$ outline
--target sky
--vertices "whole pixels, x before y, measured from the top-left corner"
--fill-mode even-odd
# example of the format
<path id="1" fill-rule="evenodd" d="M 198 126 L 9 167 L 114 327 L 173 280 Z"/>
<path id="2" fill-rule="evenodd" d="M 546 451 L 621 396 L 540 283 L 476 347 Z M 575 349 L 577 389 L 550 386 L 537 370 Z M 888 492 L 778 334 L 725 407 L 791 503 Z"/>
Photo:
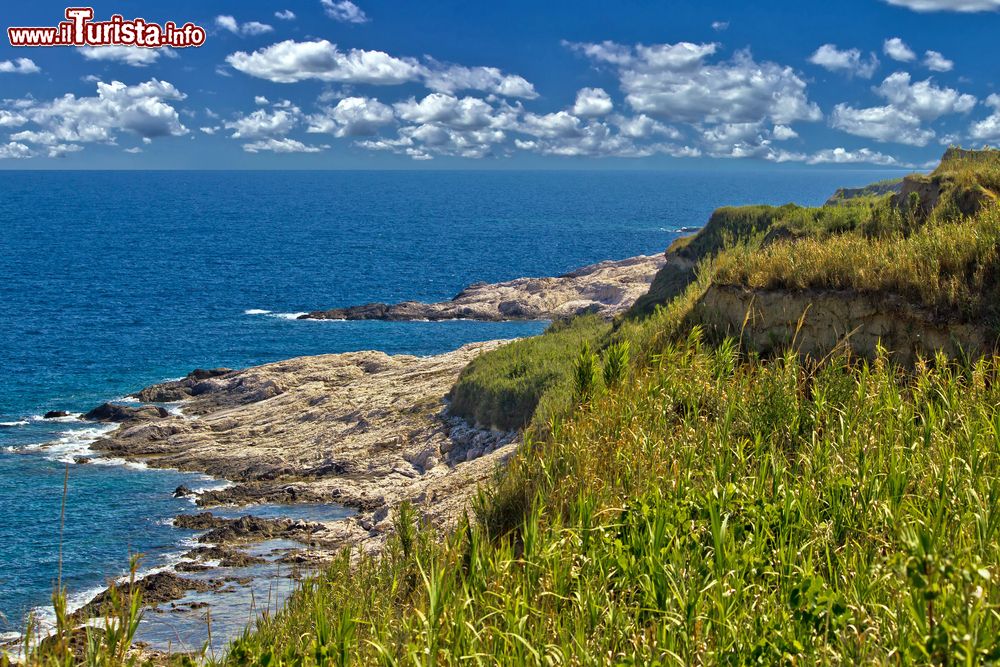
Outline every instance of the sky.
<path id="1" fill-rule="evenodd" d="M 125 0 L 92 4 L 97 22 L 117 14 L 156 23 L 194 23 L 208 31 L 204 45 L 180 49 L 109 46 L 12 47 L 5 33 L 0 40 L 0 169 L 95 169 L 728 168 L 734 165 L 775 168 L 922 168 L 935 162 L 948 144 L 978 147 L 1000 143 L 1000 91 L 996 91 L 1000 0 L 893 0 L 682 2 L 659 0 L 575 1 L 363 0 L 182 0 L 169 3 Z M 2 27 L 55 26 L 65 18 L 66 5 L 41 0 L 5 4 Z"/>

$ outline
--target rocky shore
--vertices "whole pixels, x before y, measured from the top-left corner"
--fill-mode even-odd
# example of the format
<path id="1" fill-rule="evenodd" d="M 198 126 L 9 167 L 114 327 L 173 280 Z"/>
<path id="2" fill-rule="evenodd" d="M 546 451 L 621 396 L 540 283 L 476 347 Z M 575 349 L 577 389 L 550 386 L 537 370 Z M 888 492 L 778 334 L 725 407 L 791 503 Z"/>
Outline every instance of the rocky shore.
<path id="1" fill-rule="evenodd" d="M 469 286 L 449 301 L 430 304 L 412 301 L 395 304 L 375 303 L 315 311 L 302 315 L 297 319 L 336 320 L 388 320 L 393 321 L 466 319 L 485 321 L 530 320 L 553 319 L 587 313 L 595 313 L 609 318 L 628 309 L 634 301 L 647 292 L 655 274 L 664 264 L 663 254 L 597 263 L 557 277 L 523 278 L 495 284 L 479 283 Z"/>
<path id="2" fill-rule="evenodd" d="M 414 502 L 429 520 L 444 526 L 464 509 L 467 497 L 517 445 L 516 433 L 479 430 L 447 414 L 445 397 L 463 367 L 482 352 L 504 345 L 505 341 L 470 344 L 452 352 L 431 357 L 391 356 L 374 351 L 298 358 L 239 371 L 224 369 L 196 372 L 183 379 L 149 387 L 137 393 L 136 398 L 182 400 L 183 415 L 140 409 L 124 414 L 121 426 L 91 446 L 99 452 L 152 466 L 206 473 L 234 483 L 227 488 L 200 493 L 195 500 L 202 507 L 264 503 L 336 503 L 357 509 L 356 516 L 343 520 L 275 531 L 273 521 L 244 522 L 241 535 L 204 516 L 200 528 L 212 530 L 210 542 L 220 544 L 285 535 L 328 550 L 355 544 L 366 550 L 378 549 L 391 522 L 392 508 L 404 499 Z M 191 517 L 182 517 L 186 527 L 194 528 Z"/>

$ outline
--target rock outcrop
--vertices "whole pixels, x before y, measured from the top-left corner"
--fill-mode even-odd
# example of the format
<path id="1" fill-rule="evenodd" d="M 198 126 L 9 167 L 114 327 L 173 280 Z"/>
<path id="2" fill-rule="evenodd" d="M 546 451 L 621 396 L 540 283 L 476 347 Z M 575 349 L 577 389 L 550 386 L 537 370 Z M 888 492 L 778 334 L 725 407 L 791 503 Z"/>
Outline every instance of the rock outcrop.
<path id="1" fill-rule="evenodd" d="M 645 293 L 664 260 L 663 255 L 653 256 L 639 256 L 623 260 L 600 262 L 557 277 L 525 278 L 494 284 L 478 283 L 468 287 L 449 301 L 430 304 L 412 301 L 395 304 L 376 303 L 311 312 L 298 319 L 357 320 L 390 320 L 394 321 L 467 319 L 489 321 L 554 319 L 592 312 L 609 318 L 628 309 L 636 299 Z"/>
<path id="2" fill-rule="evenodd" d="M 83 415 L 82 420 L 115 423 L 122 423 L 165 419 L 170 414 L 164 408 L 155 406 L 145 406 L 135 407 L 111 403 L 104 403 Z"/>
<path id="3" fill-rule="evenodd" d="M 201 506 L 263 502 L 336 502 L 357 508 L 360 514 L 346 520 L 303 526 L 264 522 L 258 526 L 202 517 L 178 519 L 185 527 L 217 531 L 211 540 L 241 542 L 240 531 L 251 533 L 246 540 L 298 534 L 311 544 L 334 546 L 362 542 L 375 549 L 391 524 L 391 512 L 401 499 L 414 501 L 428 519 L 445 525 L 464 511 L 469 494 L 492 474 L 496 466 L 514 451 L 518 441 L 515 433 L 478 430 L 447 414 L 445 397 L 460 372 L 474 357 L 507 341 L 470 344 L 446 354 L 429 357 L 391 356 L 375 351 L 297 358 L 200 380 L 208 385 L 185 400 L 182 414 L 143 423 L 128 423 L 93 445 L 94 449 L 154 466 L 201 472 L 236 482 L 233 486 L 199 495 Z"/>
<path id="4" fill-rule="evenodd" d="M 911 367 L 919 356 L 931 359 L 939 349 L 951 357 L 976 356 L 991 353 L 996 349 L 997 335 L 984 325 L 939 320 L 930 312 L 891 294 L 870 294 L 848 291 L 822 290 L 753 290 L 742 287 L 713 285 L 706 292 L 691 314 L 693 322 L 703 325 L 710 333 L 740 337 L 751 347 L 764 353 L 790 346 L 804 355 L 821 358 L 838 346 L 845 346 L 855 354 L 868 358 L 874 357 L 878 345 L 890 350 L 893 361 Z"/>
<path id="5" fill-rule="evenodd" d="M 225 368 L 217 368 L 215 369 L 196 369 L 181 379 L 158 384 L 144 389 L 136 393 L 135 398 L 140 401 L 151 403 L 164 403 L 181 401 L 213 389 L 215 385 L 206 381 L 216 378 L 225 377 L 235 372 L 231 369 Z"/>

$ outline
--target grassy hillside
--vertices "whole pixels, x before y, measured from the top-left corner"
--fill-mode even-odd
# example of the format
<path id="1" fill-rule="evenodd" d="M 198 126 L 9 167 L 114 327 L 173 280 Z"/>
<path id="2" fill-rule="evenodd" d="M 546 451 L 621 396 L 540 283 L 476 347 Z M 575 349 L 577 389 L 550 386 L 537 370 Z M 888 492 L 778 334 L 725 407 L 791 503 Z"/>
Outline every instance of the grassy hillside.
<path id="1" fill-rule="evenodd" d="M 520 340 L 477 358 L 465 368 L 450 394 L 450 412 L 484 427 L 511 430 L 526 427 L 537 412 L 541 421 L 565 407 L 571 393 L 571 367 L 584 343 L 600 346 L 600 339 L 610 331 L 610 325 L 597 316 L 590 315 L 552 324 L 542 335 Z M 546 404 L 538 406 L 544 395 Z"/>
<path id="2" fill-rule="evenodd" d="M 923 217 L 901 200 L 885 195 L 818 209 L 756 207 L 719 210 L 702 233 L 671 250 L 701 264 L 700 279 L 674 286 L 678 295 L 651 315 L 621 323 L 605 341 L 630 341 L 634 361 L 626 379 L 581 398 L 539 438 L 528 432 L 527 444 L 480 499 L 474 520 L 450 536 L 433 536 L 404 511 L 398 524 L 399 535 L 383 561 L 364 561 L 352 572 L 346 559 L 298 595 L 283 614 L 262 623 L 236 644 L 228 660 L 234 664 L 321 662 L 332 655 L 345 663 L 618 664 L 973 664 L 1000 660 L 1000 505 L 1000 369 L 996 358 L 958 363 L 937 357 L 908 371 L 893 366 L 888 352 L 869 362 L 842 356 L 814 362 L 789 354 L 763 361 L 730 340 L 711 346 L 684 324 L 688 309 L 712 279 L 761 286 L 892 290 L 943 307 L 980 309 L 992 300 L 1000 213 L 990 206 L 968 219 L 946 212 Z"/>
<path id="3" fill-rule="evenodd" d="M 870 360 L 835 355 L 818 361 L 787 353 L 763 359 L 731 340 L 709 342 L 687 323 L 689 310 L 712 281 L 756 286 L 891 290 L 951 313 L 984 314 L 995 301 L 1000 210 L 985 200 L 966 216 L 949 208 L 965 191 L 990 184 L 993 157 L 953 153 L 933 177 L 953 190 L 921 214 L 928 200 L 884 194 L 811 210 L 795 206 L 720 209 L 701 233 L 672 247 L 687 275 L 613 329 L 586 319 L 483 356 L 467 369 L 453 392 L 453 406 L 484 423 L 524 424 L 537 403 L 525 444 L 478 499 L 468 520 L 451 534 L 434 534 L 407 505 L 397 511 L 395 534 L 381 559 L 342 557 L 297 593 L 281 613 L 265 617 L 236 641 L 223 662 L 228 665 L 699 664 L 990 664 L 1000 660 L 1000 358 L 954 361 L 938 356 L 905 370 L 892 364 L 890 350 Z"/>

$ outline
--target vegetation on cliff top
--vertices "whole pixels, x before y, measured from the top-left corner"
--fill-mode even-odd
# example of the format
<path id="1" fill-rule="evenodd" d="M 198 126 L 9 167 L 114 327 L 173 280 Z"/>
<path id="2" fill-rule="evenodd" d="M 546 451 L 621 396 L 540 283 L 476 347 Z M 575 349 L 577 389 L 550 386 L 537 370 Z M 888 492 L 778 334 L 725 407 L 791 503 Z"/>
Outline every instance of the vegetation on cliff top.
<path id="1" fill-rule="evenodd" d="M 542 335 L 520 340 L 478 357 L 464 369 L 450 394 L 450 412 L 484 427 L 511 430 L 526 427 L 536 413 L 541 423 L 556 413 L 566 409 L 572 393 L 570 368 L 584 342 L 596 344 L 612 327 L 598 316 L 588 315 L 565 321 L 554 322 Z"/>
<path id="2" fill-rule="evenodd" d="M 865 280 L 924 298 L 959 304 L 988 288 L 996 249 L 998 212 L 991 207 L 971 218 L 920 216 L 908 199 L 887 196 L 837 205 L 835 212 L 785 207 L 725 211 L 715 220 L 729 234 L 710 232 L 684 245 L 702 265 L 676 298 L 644 318 L 623 322 L 605 341 L 630 341 L 635 360 L 626 380 L 592 390 L 538 438 L 529 430 L 526 445 L 477 503 L 476 520 L 440 540 L 402 511 L 392 546 L 382 561 L 364 561 L 352 572 L 346 558 L 295 597 L 285 612 L 266 620 L 235 644 L 227 660 L 233 664 L 315 664 L 337 657 L 336 662 L 440 664 L 779 664 L 975 664 L 1000 660 L 1000 381 L 998 358 L 954 362 L 939 356 L 907 371 L 894 366 L 887 352 L 870 361 L 835 355 L 817 363 L 790 352 L 764 361 L 729 339 L 709 347 L 698 330 L 685 326 L 687 312 L 711 279 L 807 281 L 816 275 L 855 288 Z M 595 366 L 584 352 L 574 366 Z"/>
<path id="3" fill-rule="evenodd" d="M 984 303 L 993 290 L 1000 214 L 990 205 L 970 219 L 949 213 L 919 215 L 918 201 L 889 194 L 818 209 L 755 207 L 717 211 L 714 228 L 672 249 L 689 254 L 689 279 L 647 315 L 620 322 L 613 331 L 585 321 L 493 353 L 463 375 L 466 390 L 491 421 L 503 405 L 524 406 L 504 391 L 544 386 L 556 396 L 544 428 L 526 429 L 525 444 L 476 501 L 474 515 L 448 535 L 435 534 L 408 505 L 396 512 L 396 530 L 382 558 L 341 559 L 295 594 L 282 612 L 264 617 L 232 645 L 225 665 L 414 664 L 979 664 L 1000 661 L 1000 357 L 952 362 L 940 355 L 906 370 L 894 366 L 887 351 L 868 361 L 835 354 L 821 361 L 799 358 L 793 351 L 764 360 L 729 338 L 709 345 L 698 328 L 686 324 L 690 308 L 713 278 L 754 285 L 891 286 L 909 296 L 952 305 Z M 980 159 L 954 154 L 955 182 L 968 177 Z M 632 362 L 601 380 L 597 369 L 610 368 L 627 341 Z"/>

